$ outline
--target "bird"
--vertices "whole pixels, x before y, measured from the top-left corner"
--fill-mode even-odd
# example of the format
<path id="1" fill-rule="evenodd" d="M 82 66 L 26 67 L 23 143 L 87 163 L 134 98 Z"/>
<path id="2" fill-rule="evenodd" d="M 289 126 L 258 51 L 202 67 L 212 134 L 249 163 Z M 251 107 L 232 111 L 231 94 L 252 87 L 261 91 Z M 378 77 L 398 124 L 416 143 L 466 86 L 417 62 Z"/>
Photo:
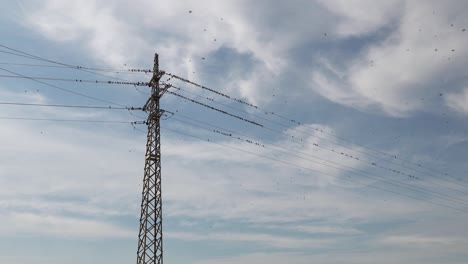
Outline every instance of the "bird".
<path id="1" fill-rule="evenodd" d="M 189 13 L 192 13 L 192 10 L 189 10 Z"/>

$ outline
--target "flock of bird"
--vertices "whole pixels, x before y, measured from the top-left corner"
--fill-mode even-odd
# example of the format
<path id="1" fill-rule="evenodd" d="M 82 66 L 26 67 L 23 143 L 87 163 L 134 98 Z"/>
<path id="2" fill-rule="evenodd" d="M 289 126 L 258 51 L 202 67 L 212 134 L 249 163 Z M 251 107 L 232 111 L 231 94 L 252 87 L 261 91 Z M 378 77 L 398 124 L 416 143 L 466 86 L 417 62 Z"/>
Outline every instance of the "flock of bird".
<path id="1" fill-rule="evenodd" d="M 406 176 L 415 179 L 419 179 L 419 178 L 411 174 L 396 170 L 386 167 L 380 165 L 374 162 L 370 165 L 375 166 L 388 171 L 394 173 Z M 255 145 L 262 147 L 266 146 L 262 143 L 248 139 L 236 136 L 235 138 L 242 141 Z M 348 158 L 359 160 L 359 158 L 345 152 L 338 152 L 333 149 L 329 151 L 336 152 L 339 154 Z M 233 137 L 233 133 L 227 133 L 216 129 L 211 131 L 213 132 L 222 135 L 222 136 Z M 371 66 L 375 66 L 375 62 L 372 60 L 370 60 Z M 316 147 L 321 147 L 316 143 L 312 144 Z M 192 10 L 188 10 L 189 14 L 191 14 L 194 12 Z M 464 27 L 460 32 L 465 32 L 466 30 Z M 326 38 L 328 35 L 327 33 L 322 33 Z M 434 50 L 436 52 L 440 50 L 436 47 Z M 206 57 L 201 57 L 201 60 L 206 60 Z M 439 93 L 438 96 L 443 96 L 443 93 Z M 202 32 L 207 32 L 206 27 Z M 451 49 L 451 52 L 455 52 L 455 49 Z M 217 41 L 217 38 L 214 38 L 213 41 Z M 277 94 L 272 94 L 273 98 Z M 188 97 L 183 99 L 190 100 Z M 201 87 L 201 88 L 209 89 L 205 87 Z M 455 25 L 451 24 L 452 28 Z M 221 17 L 220 20 L 224 20 Z M 193 62 L 190 59 L 189 62 Z M 25 92 L 29 92 L 26 89 Z M 288 103 L 285 100 L 284 103 Z M 216 111 L 220 111 L 217 108 Z M 39 92 L 38 88 L 36 91 Z M 40 133 L 43 134 L 42 130 Z M 195 85 L 197 84 L 191 83 Z M 242 103 L 242 101 L 238 101 Z M 250 122 L 254 123 L 253 121 Z M 421 31 L 421 29 L 418 30 Z M 409 51 L 409 49 L 406 50 Z M 297 121 L 294 122 L 297 123 Z M 249 121 L 251 120 L 246 120 Z M 304 198 L 305 200 L 305 195 Z"/>

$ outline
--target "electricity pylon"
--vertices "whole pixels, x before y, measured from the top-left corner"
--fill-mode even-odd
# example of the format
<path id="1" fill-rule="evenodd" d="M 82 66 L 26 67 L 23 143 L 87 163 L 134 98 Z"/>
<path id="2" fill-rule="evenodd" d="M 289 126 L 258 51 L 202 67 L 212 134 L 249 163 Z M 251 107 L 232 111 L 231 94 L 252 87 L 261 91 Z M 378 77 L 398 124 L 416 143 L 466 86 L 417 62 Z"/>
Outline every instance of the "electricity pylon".
<path id="1" fill-rule="evenodd" d="M 141 209 L 137 258 L 137 264 L 163 264 L 163 245 L 162 228 L 161 171 L 160 130 L 160 119 L 165 110 L 160 110 L 160 99 L 170 86 L 160 87 L 160 80 L 164 72 L 159 70 L 158 54 L 155 54 L 154 62 L 153 75 L 149 85 L 151 88 L 151 94 L 143 109 L 148 113 L 147 126 L 147 140 L 145 161 Z"/>

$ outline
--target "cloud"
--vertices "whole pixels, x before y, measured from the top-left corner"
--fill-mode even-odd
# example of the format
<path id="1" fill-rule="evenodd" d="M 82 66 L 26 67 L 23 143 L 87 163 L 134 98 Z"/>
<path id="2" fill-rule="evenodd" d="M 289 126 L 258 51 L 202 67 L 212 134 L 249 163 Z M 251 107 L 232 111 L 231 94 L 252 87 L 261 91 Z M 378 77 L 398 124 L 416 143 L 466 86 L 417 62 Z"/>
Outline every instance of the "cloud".
<path id="1" fill-rule="evenodd" d="M 338 21 L 335 26 L 335 33 L 341 37 L 347 37 L 358 36 L 370 33 L 388 25 L 389 21 L 397 19 L 400 9 L 405 5 L 403 1 L 399 0 L 395 0 L 380 2 L 369 0 L 345 1 L 347 0 L 332 0 L 330 1 L 322 0 L 317 1 L 322 4 L 337 17 Z"/>
<path id="2" fill-rule="evenodd" d="M 390 236 L 385 238 L 381 241 L 381 242 L 385 244 L 394 244 L 407 247 L 407 246 L 418 247 L 423 246 L 428 246 L 432 244 L 445 244 L 445 245 L 457 243 L 453 239 L 432 237 L 412 236 Z"/>
<path id="3" fill-rule="evenodd" d="M 301 104 L 274 104 L 295 96 L 310 105 L 325 98 L 343 106 L 394 117 L 408 117 L 419 112 L 439 111 L 445 107 L 466 114 L 467 93 L 464 72 L 467 54 L 461 29 L 466 23 L 465 8 L 459 2 L 385 1 L 206 1 L 134 1 L 131 5 L 122 0 L 106 3 L 87 0 L 79 2 L 47 0 L 27 2 L 24 6 L 26 28 L 48 40 L 80 48 L 75 56 L 94 60 L 100 65 L 121 68 L 124 63 L 144 68 L 151 63 L 153 51 L 159 52 L 163 68 L 247 99 L 255 104 L 271 106 L 282 111 L 297 111 Z M 398 262 L 429 263 L 430 258 L 465 253 L 461 246 L 441 249 L 437 239 L 452 239 L 431 232 L 450 223 L 447 214 L 463 224 L 465 219 L 452 211 L 371 188 L 380 187 L 413 195 L 414 192 L 391 186 L 377 179 L 367 179 L 326 165 L 345 167 L 311 157 L 315 156 L 345 165 L 347 170 L 358 170 L 420 186 L 427 185 L 372 168 L 373 158 L 366 157 L 367 165 L 339 152 L 361 157 L 363 149 L 353 144 L 346 145 L 354 151 L 331 144 L 334 138 L 317 132 L 308 125 L 330 131 L 330 127 L 312 123 L 283 130 L 286 137 L 256 131 L 252 133 L 270 142 L 296 151 L 273 147 L 288 154 L 179 125 L 165 119 L 165 126 L 210 139 L 212 143 L 168 134 L 163 135 L 163 163 L 164 213 L 168 224 L 188 219 L 179 230 L 171 226 L 165 231 L 169 238 L 192 242 L 247 243 L 255 245 L 252 250 L 275 249 L 278 253 L 262 253 L 206 260 L 199 263 L 311 263 L 312 259 L 319 263 L 393 263 Z M 114 222 L 115 218 L 137 220 L 140 198 L 145 135 L 132 133 L 131 128 L 95 125 L 31 124 L 9 121 L 0 129 L 0 224 L 5 226 L 18 222 L 15 233 L 98 239 L 111 237 L 128 238 L 136 234 Z M 39 110 L 12 110 L 8 108 L 2 113 L 12 116 L 91 118 L 127 120 L 126 115 L 98 112 Z M 49 102 L 50 98 L 35 94 L 1 93 L 0 97 L 14 101 Z M 215 142 L 329 174 L 314 172 L 212 144 Z M 406 244 L 425 242 L 428 254 L 403 250 Z M 312 247 L 324 247 L 336 244 L 335 254 L 310 252 Z M 218 224 L 220 231 L 206 231 L 205 222 Z M 414 145 L 395 145 L 393 153 L 397 154 Z M 309 255 L 279 252 L 307 248 Z M 326 109 L 322 115 L 324 120 L 331 120 L 333 109 Z M 336 135 L 348 136 L 348 127 L 343 127 Z M 306 111 L 300 115 L 310 118 L 316 115 Z M 400 234 L 396 229 L 402 225 L 408 229 Z M 428 201 L 439 201 L 436 197 L 427 194 Z M 235 232 L 225 226 L 235 226 L 241 231 Z M 346 179 L 357 180 L 363 184 L 349 183 Z M 422 227 L 427 218 L 435 221 Z M 320 147 L 335 149 L 334 154 Z M 0 228 L 6 235 L 15 236 Z M 461 140 L 446 138 L 450 142 Z M 431 185 L 432 190 L 441 190 Z"/>
<path id="4" fill-rule="evenodd" d="M 26 26 L 30 27 L 40 32 L 49 38 L 57 41 L 71 43 L 79 42 L 84 44 L 85 48 L 92 51 L 94 56 L 97 61 L 120 67 L 129 61 L 134 61 L 139 54 L 139 49 L 131 48 L 136 46 L 144 46 L 144 42 L 133 30 L 129 25 L 116 17 L 113 8 L 104 4 L 100 4 L 95 1 L 86 0 L 80 2 L 49 0 L 50 1 L 31 2 L 25 5 Z M 121 41 L 127 37 L 128 41 Z M 131 49 L 133 52 L 124 52 Z M 41 8 L 36 8 L 38 4 Z"/>
<path id="5" fill-rule="evenodd" d="M 66 1 L 48 0 L 25 5 L 27 24 L 50 39 L 67 43 L 76 41 L 83 43 L 97 61 L 120 67 L 125 63 L 147 66 L 147 54 L 152 54 L 156 50 L 161 54 L 162 64 L 164 68 L 200 82 L 200 74 L 210 62 L 202 61 L 201 57 L 212 58 L 223 48 L 233 49 L 239 56 L 248 55 L 254 66 L 249 72 L 224 78 L 221 87 L 254 103 L 267 104 L 278 99 L 271 97 L 271 87 L 281 88 L 278 79 L 285 83 L 292 82 L 283 75 L 290 72 L 289 67 L 297 67 L 297 76 L 312 76 L 304 83 L 314 92 L 334 102 L 364 111 L 378 111 L 391 116 L 405 117 L 419 111 L 433 111 L 445 104 L 438 94 L 451 94 L 466 86 L 466 79 L 459 70 L 465 67 L 468 56 L 461 27 L 468 22 L 461 14 L 460 2 L 452 1 L 442 4 L 438 2 L 407 2 L 399 0 L 382 2 L 368 1 L 294 1 L 286 5 L 278 2 L 275 9 L 267 9 L 267 2 L 250 3 L 225 1 L 221 4 L 215 1 L 194 4 L 190 1 L 162 4 L 139 1 L 131 8 L 122 9 L 119 1 L 112 4 L 100 5 L 93 1 L 82 1 L 79 5 Z M 344 42 L 357 38 L 370 37 L 371 41 L 362 40 L 356 54 L 348 54 L 338 61 L 335 55 L 323 49 L 323 32 L 328 32 L 335 41 Z M 318 69 L 296 62 L 293 54 L 300 52 L 318 61 Z M 292 11 L 297 14 L 291 17 L 294 21 L 278 23 L 276 17 Z M 289 94 L 281 89 L 277 89 L 277 98 Z M 317 52 L 301 49 L 309 43 Z M 151 19 L 136 20 L 132 17 L 155 17 Z M 191 21 L 189 26 L 182 26 L 182 21 Z M 142 37 L 144 32 L 152 32 L 151 36 Z M 252 15 L 253 7 L 261 12 Z M 67 10 L 75 10 L 71 15 Z"/>
<path id="6" fill-rule="evenodd" d="M 310 263 L 310 256 L 305 255 L 297 253 L 257 253 L 253 254 L 245 255 L 233 257 L 223 257 L 215 258 L 208 260 L 197 261 L 197 264 L 216 264 L 220 263 L 225 264 L 250 263 L 262 264 L 281 263 L 290 263 L 303 264 Z"/>
<path id="7" fill-rule="evenodd" d="M 313 219 L 334 219 L 333 223 L 345 222 L 353 218 L 355 222 L 364 221 L 368 217 L 378 215 L 378 218 L 398 217 L 400 213 L 407 212 L 424 211 L 424 206 L 417 209 L 412 205 L 402 201 L 400 197 L 392 196 L 392 206 L 382 207 L 380 203 L 388 194 L 380 192 L 379 197 L 374 203 L 364 197 L 375 199 L 372 187 L 368 189 L 361 185 L 345 182 L 348 178 L 369 185 L 374 185 L 389 189 L 389 185 L 380 185 L 379 178 L 369 179 L 348 174 L 330 167 L 323 166 L 322 162 L 312 163 L 313 159 L 307 160 L 293 152 L 280 153 L 272 150 L 234 141 L 213 141 L 229 146 L 239 148 L 287 162 L 326 173 L 328 175 L 323 175 L 259 157 L 220 147 L 208 142 L 181 140 L 168 140 L 162 150 L 167 158 L 164 173 L 171 176 L 167 179 L 165 190 L 168 211 L 171 216 L 188 217 L 197 219 L 210 218 L 222 221 L 238 221 L 256 224 L 261 223 L 290 223 L 295 226 L 298 222 Z M 346 170 L 365 169 L 359 162 L 339 154 L 341 148 L 336 148 L 336 153 L 318 148 L 310 143 L 302 145 L 291 139 L 272 143 L 325 159 L 330 159 L 347 166 Z M 317 229 L 314 231 L 326 233 L 356 231 L 347 225 L 348 230 L 339 228 L 324 230 Z M 331 139 L 326 137 L 322 140 L 313 139 L 321 146 L 327 146 L 327 141 Z M 313 135 L 313 129 L 306 130 L 306 125 L 296 128 L 300 131 L 308 131 Z M 308 228 L 303 225 L 298 225 L 304 232 Z M 303 137 L 305 143 L 314 137 Z M 180 182 L 192 187 L 180 187 Z M 293 135 L 300 134 L 296 131 L 287 132 Z M 194 149 L 199 150 L 196 155 L 192 154 Z M 341 166 L 327 163 L 341 169 Z M 314 228 L 308 227 L 309 231 L 313 232 Z M 209 164 L 208 168 L 203 164 Z"/>
<path id="8" fill-rule="evenodd" d="M 330 252 L 319 254 L 308 254 L 281 252 L 272 253 L 270 252 L 264 252 L 227 257 L 220 257 L 203 260 L 196 262 L 198 264 L 230 264 L 253 263 L 265 264 L 276 263 L 293 263 L 304 264 L 308 263 L 331 264 L 342 263 L 361 264 L 363 263 L 368 264 L 377 263 L 388 264 L 409 262 L 412 263 L 426 263 L 435 264 L 440 263 L 439 257 L 442 253 L 438 250 L 421 252 L 418 251 L 400 250 L 386 249 L 370 252 L 367 250 L 352 252 Z M 443 256 L 454 259 L 451 263 L 460 264 L 465 263 L 463 258 L 452 257 L 454 256 L 449 254 L 456 251 L 449 251 L 451 252 Z"/>
<path id="9" fill-rule="evenodd" d="M 395 16 L 400 17 L 400 23 L 384 37 L 378 41 L 368 44 L 364 51 L 339 67 L 325 58 L 322 68 L 312 71 L 313 88 L 317 93 L 334 102 L 365 111 L 373 111 L 378 108 L 385 114 L 393 116 L 407 116 L 419 111 L 429 112 L 438 110 L 445 105 L 440 96 L 458 90 L 466 85 L 466 77 L 460 69 L 465 68 L 468 57 L 468 50 L 464 47 L 465 36 L 460 27 L 468 21 L 462 16 L 457 15 L 462 9 L 458 6 L 459 2 L 451 1 L 443 5 L 437 2 L 430 3 L 414 1 L 404 3 L 404 9 L 397 8 Z M 376 24 L 389 24 L 394 20 L 388 18 Z M 343 12 L 349 12 L 353 13 L 353 9 L 347 9 L 343 7 Z"/>
<path id="10" fill-rule="evenodd" d="M 232 233 L 209 233 L 201 234 L 181 232 L 168 232 L 167 236 L 174 239 L 193 241 L 220 241 L 252 243 L 256 243 L 262 245 L 267 245 L 272 248 L 289 249 L 298 249 L 311 248 L 326 247 L 334 241 L 327 239 L 320 239 L 298 238 L 257 233 L 242 233 L 238 232 Z"/>
<path id="11" fill-rule="evenodd" d="M 50 40 L 66 44 L 81 44 L 82 50 L 99 63 L 121 68 L 123 64 L 146 68 L 152 58 L 147 55 L 159 52 L 162 68 L 197 81 L 207 82 L 206 78 L 201 79 L 208 66 L 213 66 L 214 58 L 223 50 L 233 50 L 237 56 L 245 56 L 255 67 L 241 74 L 231 74 L 220 76 L 221 84 L 217 89 L 225 89 L 252 102 L 269 103 L 273 98 L 265 96 L 269 92 L 267 84 L 263 84 L 260 80 L 277 77 L 287 71 L 291 64 L 290 52 L 306 39 L 320 39 L 331 21 L 318 18 L 325 8 L 320 4 L 312 1 L 275 2 L 273 10 L 270 1 L 259 1 L 255 3 L 248 1 L 206 1 L 195 3 L 191 1 L 166 2 L 163 4 L 159 2 L 137 1 L 130 7 L 123 1 L 101 4 L 91 0 L 82 1 L 78 4 L 67 1 L 48 0 L 24 3 L 25 26 Z M 295 14 L 287 20 L 278 20 L 284 13 Z M 223 67 L 230 67 L 230 61 L 223 60 Z"/>
<path id="12" fill-rule="evenodd" d="M 468 113 L 468 88 L 465 88 L 462 92 L 458 93 L 451 93 L 446 95 L 445 99 L 448 106 L 459 113 L 467 115 Z"/>
<path id="13" fill-rule="evenodd" d="M 133 230 L 129 230 L 115 225 L 108 222 L 68 217 L 57 215 L 44 215 L 28 213 L 8 213 L 4 214 L 0 213 L 0 217 L 2 218 L 2 223 L 0 229 L 1 236 L 19 236 L 23 235 L 50 236 L 72 239 L 77 239 L 127 238 L 134 237 L 134 233 Z"/>
<path id="14" fill-rule="evenodd" d="M 0 203 L 1 225 L 6 226 L 18 221 L 16 233 L 26 234 L 35 228 L 40 232 L 55 234 L 62 232 L 67 235 L 80 237 L 79 233 L 83 231 L 83 236 L 96 238 L 109 237 L 114 230 L 117 236 L 128 235 L 128 231 L 123 231 L 109 220 L 102 220 L 102 218 L 134 215 L 138 214 L 138 184 L 141 180 L 141 172 L 138 168 L 143 162 L 143 152 L 137 146 L 139 134 L 127 139 L 124 131 L 116 132 L 115 127 L 96 123 L 90 126 L 75 123 L 15 120 L 1 120 L 0 143 L 2 151 L 0 155 Z M 76 109 L 40 108 L 28 106 L 2 106 L 2 116 L 12 117 L 70 119 L 109 120 L 127 119 L 124 116 L 106 111 L 76 111 Z M 49 99 L 37 93 L 15 93 L 4 88 L 0 93 L 1 99 L 7 102 L 50 103 Z M 76 224 L 78 229 L 63 230 L 67 224 Z M 101 228 L 101 232 L 90 233 Z M 89 233 L 80 229 L 90 229 Z M 122 167 L 116 166 L 120 162 Z"/>
<path id="15" fill-rule="evenodd" d="M 263 225 L 262 228 L 274 229 L 279 230 L 284 230 L 309 234 L 325 234 L 346 235 L 355 235 L 363 233 L 357 229 L 350 227 L 342 227 L 338 225 L 325 225 L 317 223 L 311 223 L 307 225 L 305 224 L 293 224 L 271 225 Z"/>

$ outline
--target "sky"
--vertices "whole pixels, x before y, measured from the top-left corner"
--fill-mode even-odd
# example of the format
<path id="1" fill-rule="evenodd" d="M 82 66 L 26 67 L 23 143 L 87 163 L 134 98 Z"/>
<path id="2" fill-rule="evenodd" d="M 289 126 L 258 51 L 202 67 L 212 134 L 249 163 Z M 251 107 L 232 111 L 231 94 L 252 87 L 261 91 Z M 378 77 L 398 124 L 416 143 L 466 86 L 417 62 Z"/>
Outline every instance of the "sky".
<path id="1" fill-rule="evenodd" d="M 154 53 L 159 53 L 160 68 L 253 106 L 249 106 L 173 78 L 167 81 L 179 88 L 170 91 L 233 114 L 225 115 L 166 92 L 160 107 L 175 114 L 161 120 L 164 262 L 176 264 L 274 264 L 278 263 L 363 264 L 369 263 L 468 264 L 468 116 L 468 1 L 428 1 L 318 0 L 133 1 L 1 0 L 0 23 L 0 103 L 13 103 L 143 107 L 148 97 L 149 87 L 127 85 L 10 78 L 15 75 L 82 80 L 148 82 L 152 74 L 131 72 L 127 69 L 152 69 Z M 0 105 L 0 263 L 19 264 L 135 263 L 147 127 L 125 123 L 94 123 L 46 121 L 5 118 L 64 119 L 125 122 L 142 121 L 148 116 L 142 111 Z M 112 71 L 86 71 L 54 65 L 22 56 L 6 47 L 67 64 Z M 233 115 L 257 122 L 263 127 L 244 122 Z"/>

